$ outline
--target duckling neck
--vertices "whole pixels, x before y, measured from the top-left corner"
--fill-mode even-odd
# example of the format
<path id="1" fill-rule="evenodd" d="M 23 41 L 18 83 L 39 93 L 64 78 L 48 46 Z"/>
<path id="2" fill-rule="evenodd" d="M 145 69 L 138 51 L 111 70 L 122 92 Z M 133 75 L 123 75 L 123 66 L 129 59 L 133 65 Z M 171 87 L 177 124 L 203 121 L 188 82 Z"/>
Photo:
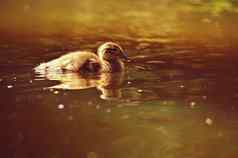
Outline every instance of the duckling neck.
<path id="1" fill-rule="evenodd" d="M 102 71 L 105 72 L 118 72 L 123 71 L 124 67 L 124 63 L 122 61 L 118 59 L 119 60 L 112 60 L 114 61 L 108 60 L 102 60 Z"/>

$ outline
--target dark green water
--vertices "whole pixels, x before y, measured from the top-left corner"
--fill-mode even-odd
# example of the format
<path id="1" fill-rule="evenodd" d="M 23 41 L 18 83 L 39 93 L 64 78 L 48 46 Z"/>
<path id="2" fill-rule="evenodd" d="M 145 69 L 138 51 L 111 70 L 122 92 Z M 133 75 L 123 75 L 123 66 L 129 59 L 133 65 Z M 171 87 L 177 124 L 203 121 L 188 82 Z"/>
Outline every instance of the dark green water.
<path id="1" fill-rule="evenodd" d="M 92 0 L 79 3 L 72 0 L 72 4 L 61 1 L 57 2 L 40 0 L 39 2 L 27 1 L 22 2 L 6 1 L 0 7 L 3 12 L 0 16 L 1 23 L 0 28 L 0 124 L 0 157 L 7 158 L 61 158 L 65 157 L 90 158 L 187 158 L 238 158 L 238 58 L 237 33 L 238 24 L 237 17 L 237 2 L 231 0 L 207 1 L 200 0 L 175 2 L 171 0 L 142 2 L 132 2 L 124 0 L 119 4 L 113 1 L 96 2 Z M 77 74 L 35 74 L 32 69 L 42 62 L 50 60 L 68 52 L 78 50 L 90 50 L 95 51 L 100 44 L 107 41 L 113 41 L 119 43 L 127 52 L 132 59 L 132 63 L 126 63 L 126 74 L 103 74 L 99 76 L 81 76 Z M 57 89 L 48 89 L 53 86 Z"/>

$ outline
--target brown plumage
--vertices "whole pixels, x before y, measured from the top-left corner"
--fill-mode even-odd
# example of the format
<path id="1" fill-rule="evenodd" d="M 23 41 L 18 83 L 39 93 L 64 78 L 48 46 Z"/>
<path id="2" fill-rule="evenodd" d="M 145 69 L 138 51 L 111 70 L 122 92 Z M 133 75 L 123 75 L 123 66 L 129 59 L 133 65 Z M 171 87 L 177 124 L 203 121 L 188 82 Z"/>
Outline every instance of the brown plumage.
<path id="1" fill-rule="evenodd" d="M 35 71 L 40 73 L 47 72 L 65 71 L 80 72 L 119 72 L 123 70 L 124 68 L 124 64 L 122 60 L 123 59 L 127 59 L 127 57 L 123 49 L 117 44 L 113 42 L 106 42 L 99 47 L 96 54 L 92 52 L 82 51 L 72 52 L 62 56 L 58 58 L 45 63 L 40 64 L 40 65 L 35 68 Z"/>

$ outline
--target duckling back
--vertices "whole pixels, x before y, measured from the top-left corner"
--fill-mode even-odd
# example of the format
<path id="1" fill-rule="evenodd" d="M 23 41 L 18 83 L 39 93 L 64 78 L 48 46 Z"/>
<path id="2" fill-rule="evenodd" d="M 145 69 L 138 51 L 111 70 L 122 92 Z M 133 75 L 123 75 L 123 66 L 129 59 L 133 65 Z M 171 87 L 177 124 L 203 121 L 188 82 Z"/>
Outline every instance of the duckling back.
<path id="1" fill-rule="evenodd" d="M 77 52 L 73 52 L 62 56 L 58 58 L 45 63 L 43 63 L 36 67 L 35 70 L 36 72 L 51 71 L 70 71 L 74 72 L 85 71 L 98 71 L 99 67 L 99 59 L 97 55 L 91 52 L 79 51 Z"/>

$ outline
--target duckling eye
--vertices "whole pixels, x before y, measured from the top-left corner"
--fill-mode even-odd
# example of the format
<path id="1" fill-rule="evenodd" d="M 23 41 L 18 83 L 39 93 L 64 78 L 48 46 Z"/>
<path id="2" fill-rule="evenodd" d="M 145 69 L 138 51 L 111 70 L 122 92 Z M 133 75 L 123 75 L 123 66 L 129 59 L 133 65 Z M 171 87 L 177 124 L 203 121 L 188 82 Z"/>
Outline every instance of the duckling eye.
<path id="1" fill-rule="evenodd" d="M 110 51 L 116 51 L 118 49 L 114 48 L 109 48 Z"/>
<path id="2" fill-rule="evenodd" d="M 112 53 L 113 53 L 117 51 L 117 49 L 115 48 L 110 48 L 105 52 Z"/>

